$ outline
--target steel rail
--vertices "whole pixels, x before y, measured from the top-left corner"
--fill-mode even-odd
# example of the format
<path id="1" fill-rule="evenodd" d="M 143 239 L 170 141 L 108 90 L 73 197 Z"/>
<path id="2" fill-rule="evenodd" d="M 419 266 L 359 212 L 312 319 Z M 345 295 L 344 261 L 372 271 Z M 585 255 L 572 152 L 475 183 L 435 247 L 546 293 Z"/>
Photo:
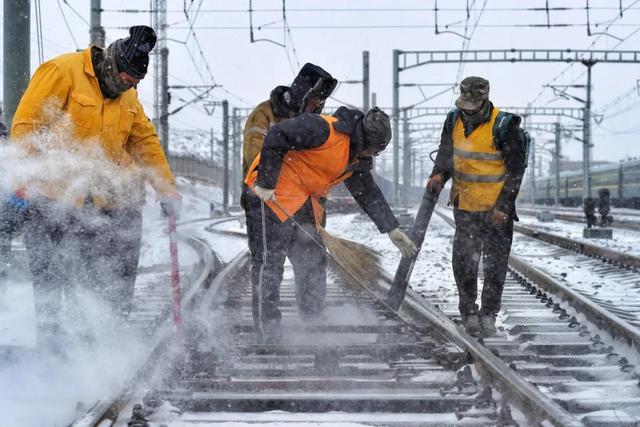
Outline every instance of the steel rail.
<path id="1" fill-rule="evenodd" d="M 537 285 L 543 288 L 548 292 L 555 294 L 572 306 L 577 311 L 586 314 L 589 321 L 593 323 L 610 334 L 615 338 L 624 338 L 628 345 L 635 347 L 637 351 L 640 351 L 640 331 L 636 328 L 574 290 L 564 285 L 541 270 L 528 263 L 518 256 L 511 254 L 509 260 L 509 267 L 524 277 L 529 279 Z M 437 214 L 453 227 L 455 227 L 454 221 L 440 211 L 436 210 Z"/>
<path id="2" fill-rule="evenodd" d="M 584 216 L 576 215 L 568 213 L 565 213 L 553 211 L 551 212 L 555 218 L 571 222 L 581 223 L 585 224 L 585 220 Z M 640 221 L 615 220 L 615 225 L 611 228 L 625 229 L 635 231 L 640 231 Z M 541 211 L 526 208 L 519 208 L 518 211 L 523 213 L 530 214 L 535 214 Z"/>
<path id="3" fill-rule="evenodd" d="M 474 338 L 463 331 L 452 321 L 412 289 L 407 289 L 406 295 L 398 313 L 407 320 L 411 319 L 411 323 L 427 323 L 434 327 L 438 333 L 467 351 L 483 368 L 481 373 L 490 378 L 504 396 L 509 396 L 523 412 L 531 416 L 531 420 L 538 423 L 549 422 L 557 426 L 583 426 L 583 423 L 543 393 L 511 368 L 502 360 Z M 374 284 L 382 295 L 386 295 L 393 281 L 392 277 L 388 275 L 382 275 L 381 280 Z"/>
<path id="4" fill-rule="evenodd" d="M 170 358 L 171 348 L 169 343 L 172 336 L 171 312 L 167 311 L 165 318 L 157 328 L 151 340 L 151 350 L 140 368 L 120 391 L 113 396 L 101 399 L 92 405 L 87 411 L 72 422 L 68 427 L 96 427 L 109 420 L 113 420 L 128 402 L 132 392 L 142 380 L 150 377 L 153 370 L 147 369 L 153 360 Z M 189 236 L 179 235 L 180 239 L 195 249 L 200 256 L 195 269 L 195 277 L 184 295 L 183 306 L 190 306 L 197 302 L 196 298 L 202 286 L 211 278 L 216 265 L 214 256 L 207 245 L 199 239 Z"/>
<path id="5" fill-rule="evenodd" d="M 509 261 L 509 266 L 518 273 L 546 291 L 558 296 L 570 305 L 577 311 L 586 315 L 588 320 L 609 333 L 614 338 L 623 338 L 629 346 L 633 346 L 638 351 L 640 351 L 640 331 L 604 308 L 593 302 L 578 292 L 564 285 L 541 270 L 533 266 L 517 256 L 511 255 Z"/>
<path id="6" fill-rule="evenodd" d="M 519 225 L 514 225 L 514 230 L 520 233 L 536 239 L 562 247 L 585 255 L 590 257 L 597 258 L 624 268 L 629 268 L 640 269 L 640 257 L 632 255 L 584 242 L 542 231 Z"/>
<path id="7" fill-rule="evenodd" d="M 476 361 L 482 365 L 482 373 L 498 386 L 501 391 L 533 420 L 540 422 L 549 422 L 557 426 L 580 426 L 585 425 L 540 391 L 506 364 L 483 345 L 460 329 L 447 317 L 412 290 L 408 290 L 406 298 L 397 314 L 400 320 L 424 330 L 426 324 L 430 325 L 438 335 L 472 355 Z M 376 299 L 383 302 L 393 279 L 386 273 L 380 275 L 380 280 L 371 284 L 363 283 L 357 276 L 344 274 L 338 267 L 337 271 L 342 273 L 344 280 L 355 282 Z M 248 260 L 248 253 L 242 253 L 235 259 L 238 266 L 244 265 Z"/>

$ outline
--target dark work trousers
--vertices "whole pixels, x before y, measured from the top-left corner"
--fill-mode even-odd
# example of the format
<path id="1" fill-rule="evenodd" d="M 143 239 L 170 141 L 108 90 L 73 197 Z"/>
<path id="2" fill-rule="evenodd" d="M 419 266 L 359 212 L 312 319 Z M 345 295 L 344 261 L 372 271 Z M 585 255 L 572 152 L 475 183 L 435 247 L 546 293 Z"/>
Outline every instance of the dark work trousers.
<path id="1" fill-rule="evenodd" d="M 288 255 L 294 270 L 297 303 L 301 313 L 312 315 L 323 311 L 326 292 L 326 260 L 324 246 L 315 226 L 310 198 L 293 217 L 317 241 L 315 242 L 290 220 L 282 222 L 269 207 L 253 194 L 246 194 L 247 231 L 251 255 L 251 275 L 253 295 L 253 316 L 259 335 L 279 326 L 281 313 L 278 307 L 280 297 L 279 290 L 283 275 L 285 259 Z"/>
<path id="2" fill-rule="evenodd" d="M 18 210 L 8 203 L 4 202 L 0 206 L 0 269 L 4 267 L 6 263 L 11 262 L 11 243 L 14 236 L 19 232 L 22 227 L 25 215 L 23 211 Z"/>
<path id="3" fill-rule="evenodd" d="M 61 315 L 65 307 L 82 316 L 82 307 L 76 307 L 75 290 L 87 290 L 107 307 L 116 318 L 126 318 L 131 308 L 139 258 L 141 233 L 141 210 L 139 206 L 109 211 L 99 211 L 91 206 L 77 209 L 61 208 L 49 200 L 38 200 L 30 204 L 24 230 L 30 268 L 34 289 L 39 343 L 55 340 L 57 334 L 61 333 L 60 325 Z"/>
<path id="4" fill-rule="evenodd" d="M 463 317 L 471 314 L 494 315 L 499 312 L 501 305 L 501 300 L 507 269 L 507 265 L 513 237 L 513 217 L 509 219 L 503 227 L 496 226 L 490 219 L 491 212 L 469 212 L 455 208 L 454 213 L 456 228 L 453 246 L 452 265 L 459 295 L 459 310 Z M 481 307 L 479 311 L 476 302 L 477 294 L 478 267 L 481 255 L 483 264 L 484 282 L 481 299 Z"/>

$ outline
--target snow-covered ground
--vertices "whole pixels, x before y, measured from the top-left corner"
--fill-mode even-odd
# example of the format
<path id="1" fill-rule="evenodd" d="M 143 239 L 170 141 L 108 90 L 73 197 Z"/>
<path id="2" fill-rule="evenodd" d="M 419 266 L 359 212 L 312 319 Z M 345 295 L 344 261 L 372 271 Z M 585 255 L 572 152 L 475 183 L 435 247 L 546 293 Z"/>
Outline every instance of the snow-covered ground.
<path id="1" fill-rule="evenodd" d="M 547 206 L 526 204 L 519 204 L 517 205 L 523 209 L 540 211 L 545 210 L 552 212 L 575 215 L 580 216 L 584 216 L 584 212 L 582 207 Z M 640 210 L 636 209 L 611 207 L 611 214 L 614 218 L 614 222 L 616 219 L 633 222 L 640 222 Z"/>
<path id="2" fill-rule="evenodd" d="M 593 245 L 601 246 L 621 252 L 637 256 L 640 256 L 640 232 L 613 228 L 613 239 L 587 239 L 583 237 L 583 230 L 586 225 L 567 221 L 555 220 L 552 222 L 540 222 L 535 217 L 519 214 L 520 222 L 521 225 L 537 229 L 561 236 Z"/>
<path id="3" fill-rule="evenodd" d="M 170 128 L 170 145 L 169 150 L 171 154 L 190 155 L 206 160 L 210 160 L 213 147 L 213 163 L 222 164 L 222 148 L 218 141 L 219 135 L 214 137 L 214 143 L 212 148 L 211 143 L 211 137 L 209 132 L 197 130 Z"/>
<path id="4" fill-rule="evenodd" d="M 415 264 L 411 279 L 411 288 L 429 297 L 446 300 L 457 299 L 457 292 L 451 265 L 451 254 L 454 229 L 438 216 L 433 214 L 426 238 Z M 379 251 L 382 255 L 382 267 L 393 276 L 401 258 L 401 254 L 385 234 L 381 234 L 366 215 L 353 214 L 349 215 L 329 215 L 327 219 L 327 232 L 357 241 Z"/>

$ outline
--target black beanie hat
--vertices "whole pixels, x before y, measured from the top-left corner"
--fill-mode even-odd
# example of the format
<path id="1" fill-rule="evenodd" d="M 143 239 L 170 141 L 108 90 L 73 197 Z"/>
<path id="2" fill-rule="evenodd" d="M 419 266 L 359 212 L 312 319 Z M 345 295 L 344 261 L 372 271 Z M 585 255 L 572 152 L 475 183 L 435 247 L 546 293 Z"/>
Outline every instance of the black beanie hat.
<path id="1" fill-rule="evenodd" d="M 147 72 L 149 60 L 149 53 L 155 45 L 157 39 L 155 31 L 151 27 L 145 26 L 134 26 L 129 29 L 129 37 L 115 41 L 116 45 L 116 60 L 119 71 L 123 71 L 138 79 L 144 78 Z"/>
<path id="2" fill-rule="evenodd" d="M 363 127 L 365 148 L 372 148 L 378 151 L 383 151 L 391 140 L 391 128 L 389 116 L 377 106 L 368 111 L 362 122 Z"/>

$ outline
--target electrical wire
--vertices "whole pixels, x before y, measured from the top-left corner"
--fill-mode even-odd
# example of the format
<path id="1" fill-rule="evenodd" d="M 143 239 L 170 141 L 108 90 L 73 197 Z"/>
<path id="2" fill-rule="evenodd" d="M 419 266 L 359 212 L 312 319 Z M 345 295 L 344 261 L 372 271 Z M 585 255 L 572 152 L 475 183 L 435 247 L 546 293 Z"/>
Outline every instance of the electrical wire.
<path id="1" fill-rule="evenodd" d="M 59 9 L 64 21 L 68 31 L 76 48 L 76 51 L 80 49 L 78 44 L 74 36 L 68 21 L 63 10 L 60 0 L 57 0 L 57 2 Z"/>
<path id="2" fill-rule="evenodd" d="M 186 0 L 184 0 L 183 7 L 184 14 L 189 24 L 189 30 L 192 35 L 198 50 L 213 85 L 216 85 L 216 80 L 212 72 L 207 59 L 203 52 L 203 51 L 194 29 L 194 25 L 200 10 L 202 4 L 202 0 L 198 4 L 198 8 L 195 15 L 196 15 L 192 23 L 189 15 L 189 11 L 191 7 L 191 4 L 187 10 L 186 4 Z M 188 45 L 186 43 L 189 38 L 189 34 L 185 43 L 189 56 L 193 59 L 192 60 L 204 83 L 205 80 L 197 65 L 193 56 L 189 51 Z"/>
<path id="3" fill-rule="evenodd" d="M 282 17 L 283 25 L 285 29 L 284 34 L 285 46 L 286 44 L 287 36 L 291 44 L 292 51 L 298 70 L 300 67 L 300 63 L 297 54 L 290 27 L 287 20 L 286 11 L 286 0 L 282 0 Z M 287 53 L 287 57 L 291 65 L 291 63 L 288 52 Z M 293 74 L 296 75 L 296 70 L 292 69 Z"/>
<path id="4" fill-rule="evenodd" d="M 469 50 L 472 38 L 478 26 L 480 20 L 487 4 L 489 0 L 484 0 L 484 1 L 470 34 L 467 39 L 463 39 L 463 45 L 462 49 L 464 53 L 462 54 L 464 59 L 465 52 Z M 455 89 L 461 80 L 464 70 L 466 63 L 462 60 L 458 66 L 458 70 L 452 91 L 455 94 Z M 467 36 L 467 28 L 465 25 L 465 36 Z M 475 0 L 471 6 L 472 9 L 475 2 Z"/>
<path id="5" fill-rule="evenodd" d="M 42 22 L 41 1 L 39 0 L 35 0 L 34 6 L 35 6 L 36 27 L 37 41 L 38 59 L 40 65 L 44 60 L 44 54 L 43 35 Z"/>
<path id="6" fill-rule="evenodd" d="M 425 12 L 431 12 L 434 8 L 288 8 L 288 12 L 299 13 L 325 13 L 344 12 L 357 13 L 370 12 L 375 13 L 379 12 L 383 13 L 396 12 L 402 13 Z M 547 7 L 527 7 L 523 8 L 509 7 L 504 7 L 486 8 L 485 12 L 540 12 L 545 13 L 549 11 L 569 12 L 574 11 L 585 11 L 584 7 Z M 202 9 L 201 13 L 247 13 L 249 9 Z M 153 11 L 149 9 L 103 9 L 104 12 L 117 13 L 148 13 Z M 480 10 L 472 8 L 440 7 L 437 10 L 445 12 L 477 12 Z M 622 10 L 620 6 L 614 7 L 600 6 L 590 7 L 591 10 L 599 10 L 604 11 L 615 10 L 619 13 L 629 10 L 640 10 L 638 8 Z M 255 12 L 260 13 L 280 12 L 282 9 L 251 9 Z M 168 9 L 166 13 L 183 13 L 183 10 L 175 9 L 174 10 Z"/>
<path id="7" fill-rule="evenodd" d="M 75 9 L 69 4 L 67 0 L 63 0 L 64 4 L 81 20 L 87 25 L 90 26 L 90 25 L 89 21 L 85 18 Z"/>
<path id="8" fill-rule="evenodd" d="M 288 26 L 292 30 L 315 30 L 322 29 L 345 30 L 372 29 L 435 29 L 435 25 L 431 24 L 373 24 L 371 25 L 306 25 Z M 492 29 L 517 28 L 534 28 L 547 29 L 547 24 L 535 24 L 528 23 L 524 24 L 482 24 L 477 26 L 477 28 Z M 246 26 L 193 26 L 193 30 L 247 30 Z M 556 23 L 551 25 L 551 28 L 567 28 L 586 27 L 587 23 Z M 633 24 L 614 24 L 609 28 L 617 28 L 636 27 L 640 24 L 635 23 Z M 269 30 L 278 31 L 285 29 L 285 26 L 271 26 L 261 29 L 265 31 Z M 111 26 L 104 28 L 113 29 L 125 29 L 130 28 L 125 26 Z M 191 30 L 190 26 L 173 26 L 174 29 Z M 261 41 L 269 41 L 282 47 L 282 44 L 266 39 L 255 39 L 254 42 Z M 463 29 L 465 25 L 452 25 L 448 28 Z"/>
<path id="9" fill-rule="evenodd" d="M 623 12 L 627 11 L 635 5 L 640 2 L 640 0 L 636 0 L 625 8 L 620 10 L 607 26 L 603 32 L 599 34 L 595 40 L 590 43 L 585 50 L 587 50 L 594 46 L 612 26 L 614 26 L 615 21 L 616 21 L 623 16 Z M 533 104 L 537 102 L 548 87 L 554 83 L 576 64 L 575 62 L 572 62 L 546 84 L 534 98 L 531 103 Z M 628 37 L 619 42 L 618 47 L 624 40 L 628 39 Z"/>

